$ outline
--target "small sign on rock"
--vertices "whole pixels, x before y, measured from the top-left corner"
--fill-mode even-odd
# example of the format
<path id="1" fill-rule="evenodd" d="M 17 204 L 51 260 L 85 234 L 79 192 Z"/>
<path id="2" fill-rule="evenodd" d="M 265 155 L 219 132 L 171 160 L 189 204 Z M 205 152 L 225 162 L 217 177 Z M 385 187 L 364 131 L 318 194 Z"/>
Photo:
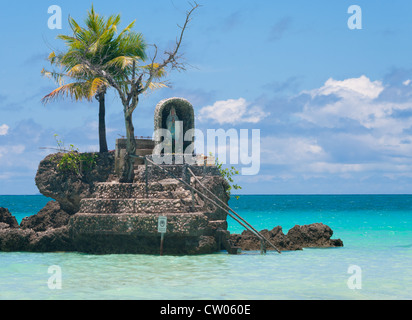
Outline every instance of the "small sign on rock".
<path id="1" fill-rule="evenodd" d="M 161 216 L 160 215 L 158 222 L 158 232 L 161 233 L 166 233 L 167 231 L 167 217 Z"/>

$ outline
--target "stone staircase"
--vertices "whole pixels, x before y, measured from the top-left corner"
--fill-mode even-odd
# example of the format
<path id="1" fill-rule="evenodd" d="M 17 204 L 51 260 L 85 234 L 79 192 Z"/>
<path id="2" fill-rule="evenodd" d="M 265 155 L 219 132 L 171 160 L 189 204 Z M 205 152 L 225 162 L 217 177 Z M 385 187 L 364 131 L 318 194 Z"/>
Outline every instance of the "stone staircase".
<path id="1" fill-rule="evenodd" d="M 164 254 L 208 254 L 224 249 L 233 254 L 238 252 L 238 248 L 234 247 L 230 242 L 227 227 L 227 213 L 218 210 L 208 205 L 197 195 L 192 195 L 191 191 L 186 189 L 178 180 L 167 178 L 153 167 L 148 169 L 148 181 L 146 185 L 146 175 L 145 166 L 137 164 L 135 170 L 136 175 L 134 183 L 129 184 L 117 183 L 96 183 L 93 197 L 81 200 L 81 207 L 79 212 L 71 219 L 70 223 L 72 236 L 78 246 L 86 251 L 91 250 L 95 253 L 110 254 L 126 253 L 131 254 L 159 254 L 160 236 L 157 229 L 159 216 L 165 216 L 169 219 L 164 244 Z M 183 166 L 173 166 L 174 172 L 182 176 Z"/>

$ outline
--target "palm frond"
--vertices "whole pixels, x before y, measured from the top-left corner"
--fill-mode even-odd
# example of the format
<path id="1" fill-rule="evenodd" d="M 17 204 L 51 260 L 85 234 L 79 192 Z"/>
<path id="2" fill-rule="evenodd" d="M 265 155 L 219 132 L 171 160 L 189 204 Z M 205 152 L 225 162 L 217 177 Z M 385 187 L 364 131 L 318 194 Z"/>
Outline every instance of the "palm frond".
<path id="1" fill-rule="evenodd" d="M 118 43 L 118 49 L 121 54 L 127 56 L 135 56 L 139 57 L 143 60 L 147 59 L 145 51 L 147 46 L 143 38 L 142 34 L 138 33 L 130 32 L 122 35 L 123 36 L 118 36 L 116 40 Z"/>
<path id="2" fill-rule="evenodd" d="M 152 82 L 149 84 L 149 88 L 152 90 L 155 90 L 159 89 L 166 88 L 169 86 L 163 82 Z"/>
<path id="3" fill-rule="evenodd" d="M 48 60 L 52 65 L 56 63 L 57 59 L 57 57 L 54 51 L 53 52 L 52 51 L 48 57 Z"/>
<path id="4" fill-rule="evenodd" d="M 109 85 L 105 79 L 101 78 L 94 78 L 91 82 L 90 89 L 88 95 L 88 99 L 91 100 L 92 100 L 94 96 L 100 92 L 102 91 L 100 90 L 106 89 Z"/>
<path id="5" fill-rule="evenodd" d="M 57 38 L 66 42 L 69 44 L 79 41 L 78 39 L 74 37 L 61 34 L 57 36 Z"/>
<path id="6" fill-rule="evenodd" d="M 107 19 L 106 28 L 107 30 L 111 25 L 112 27 L 112 25 L 117 27 L 120 22 L 121 18 L 122 17 L 118 14 L 119 15 L 112 15 Z"/>
<path id="7" fill-rule="evenodd" d="M 87 77 L 90 73 L 90 71 L 86 64 L 78 64 L 73 67 L 67 72 L 67 76 L 78 79 L 83 78 L 83 79 Z"/>
<path id="8" fill-rule="evenodd" d="M 48 71 L 43 68 L 41 72 L 41 74 L 45 77 L 50 78 L 48 79 L 53 79 L 57 84 L 61 86 L 64 82 L 64 78 L 66 75 L 62 73 L 52 71 Z"/>
<path id="9" fill-rule="evenodd" d="M 127 67 L 133 65 L 133 62 L 137 60 L 136 59 L 132 57 L 123 56 L 119 56 L 115 58 L 106 63 L 106 66 L 111 67 L 117 67 L 122 69 L 123 70 Z"/>
<path id="10" fill-rule="evenodd" d="M 134 26 L 136 22 L 136 20 L 135 20 L 129 24 L 119 35 L 119 37 L 122 37 L 125 33 L 130 32 L 130 31 Z"/>
<path id="11" fill-rule="evenodd" d="M 83 82 L 76 82 L 61 86 L 42 98 L 42 103 L 46 104 L 64 97 L 71 97 L 73 100 L 78 101 L 87 100 L 91 101 L 87 92 L 87 85 Z"/>
<path id="12" fill-rule="evenodd" d="M 69 23 L 74 33 L 74 34 L 78 34 L 79 33 L 83 30 L 80 26 L 74 19 L 70 17 L 69 19 Z"/>

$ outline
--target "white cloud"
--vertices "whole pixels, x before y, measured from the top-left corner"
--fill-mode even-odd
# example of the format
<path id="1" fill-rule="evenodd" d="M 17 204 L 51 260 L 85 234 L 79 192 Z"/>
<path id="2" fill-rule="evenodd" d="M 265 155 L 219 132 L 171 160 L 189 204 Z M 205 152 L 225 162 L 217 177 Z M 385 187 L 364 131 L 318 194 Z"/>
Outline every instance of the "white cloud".
<path id="1" fill-rule="evenodd" d="M 0 176 L 0 180 L 9 180 L 12 176 L 13 178 L 13 174 L 9 172 L 7 173 L 1 173 Z"/>
<path id="2" fill-rule="evenodd" d="M 383 99 L 381 94 L 387 89 L 391 89 L 390 84 L 385 85 L 380 81 L 373 81 L 365 76 L 340 81 L 330 79 L 318 88 L 301 93 L 312 97 L 303 107 L 302 112 L 291 114 L 296 128 L 307 128 L 306 121 L 311 123 L 311 131 L 301 131 L 289 132 L 287 136 L 269 137 L 262 138 L 262 163 L 274 166 L 277 177 L 289 175 L 306 179 L 320 179 L 334 177 L 341 179 L 359 181 L 363 179 L 375 179 L 375 177 L 397 178 L 408 177 L 412 169 L 411 155 L 412 151 L 412 103 L 396 96 L 392 101 L 387 94 Z M 411 85 L 412 81 L 406 81 L 404 85 Z"/>
<path id="3" fill-rule="evenodd" d="M 401 103 L 376 100 L 385 88 L 380 81 L 376 81 L 372 82 L 369 78 L 362 76 L 359 78 L 349 79 L 341 81 L 330 79 L 320 88 L 309 91 L 313 100 L 306 104 L 303 111 L 295 115 L 301 118 L 322 127 L 331 128 L 338 128 L 347 125 L 343 120 L 350 120 L 355 122 L 368 129 L 373 129 L 381 132 L 381 134 L 389 134 L 400 133 L 411 126 L 409 119 L 394 118 L 393 114 L 398 111 L 412 110 L 412 105 L 409 103 Z M 328 104 L 319 106 L 316 102 L 315 98 L 332 94 L 340 98 L 338 101 L 334 100 Z"/>
<path id="4" fill-rule="evenodd" d="M 338 173 L 359 172 L 365 171 L 368 167 L 367 165 L 357 164 L 352 164 L 332 163 L 320 162 L 316 162 L 314 163 L 308 164 L 308 170 L 313 173 L 330 173 L 334 174 Z"/>
<path id="5" fill-rule="evenodd" d="M 261 158 L 263 163 L 276 165 L 301 166 L 314 161 L 326 161 L 328 156 L 324 149 L 319 145 L 315 139 L 300 137 L 288 137 L 284 138 L 272 137 L 262 138 L 262 154 Z"/>
<path id="6" fill-rule="evenodd" d="M 5 124 L 4 124 L 0 126 L 0 136 L 3 136 L 8 134 L 9 126 Z"/>
<path id="7" fill-rule="evenodd" d="M 270 114 L 263 111 L 261 107 L 257 106 L 253 106 L 249 103 L 243 98 L 235 100 L 231 99 L 223 101 L 219 101 L 215 102 L 212 106 L 207 106 L 201 109 L 199 113 L 199 120 L 201 121 L 212 120 L 220 124 L 258 123 Z"/>
<path id="8" fill-rule="evenodd" d="M 18 145 L 14 146 L 0 146 L 0 158 L 1 158 L 6 155 L 12 155 L 10 154 L 17 155 L 15 154 L 19 155 L 23 153 L 25 151 L 26 147 L 23 145 Z"/>
<path id="9" fill-rule="evenodd" d="M 341 81 L 330 79 L 326 81 L 325 85 L 318 89 L 310 91 L 312 97 L 319 95 L 327 95 L 334 94 L 342 98 L 346 98 L 355 95 L 359 98 L 376 99 L 384 89 L 381 81 L 372 81 L 364 75 L 359 78 L 352 78 Z"/>

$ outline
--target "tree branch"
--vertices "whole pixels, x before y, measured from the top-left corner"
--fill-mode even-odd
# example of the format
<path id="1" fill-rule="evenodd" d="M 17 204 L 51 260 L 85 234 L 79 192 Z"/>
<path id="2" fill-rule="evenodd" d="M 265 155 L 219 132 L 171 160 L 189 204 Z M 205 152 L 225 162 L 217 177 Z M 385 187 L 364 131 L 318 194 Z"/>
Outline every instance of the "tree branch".
<path id="1" fill-rule="evenodd" d="M 196 9 L 200 7 L 195 1 L 191 9 L 186 14 L 185 24 L 181 27 L 181 32 L 179 37 L 176 41 L 176 46 L 173 52 L 164 52 L 169 56 L 163 62 L 156 67 L 154 67 L 155 62 L 153 61 L 156 57 L 157 53 L 157 47 L 155 46 L 156 52 L 155 50 L 155 55 L 152 61 L 151 67 L 149 71 L 149 77 L 145 85 L 139 92 L 139 94 L 144 93 L 150 86 L 154 78 L 158 71 L 165 68 L 170 65 L 172 69 L 183 68 L 178 61 L 178 57 L 177 55 L 181 46 L 183 40 L 184 34 L 191 20 L 191 16 Z"/>

